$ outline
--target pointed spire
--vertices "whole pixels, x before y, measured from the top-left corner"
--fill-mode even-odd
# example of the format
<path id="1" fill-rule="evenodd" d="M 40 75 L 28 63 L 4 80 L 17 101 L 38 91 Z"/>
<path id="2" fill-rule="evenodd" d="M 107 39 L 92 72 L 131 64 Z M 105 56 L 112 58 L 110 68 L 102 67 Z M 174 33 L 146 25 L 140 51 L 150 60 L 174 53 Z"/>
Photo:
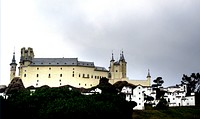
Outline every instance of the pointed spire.
<path id="1" fill-rule="evenodd" d="M 12 64 L 18 65 L 16 63 L 15 56 L 15 52 L 13 52 L 13 56 L 12 61 L 10 65 L 14 65 Z"/>
<path id="2" fill-rule="evenodd" d="M 151 78 L 150 72 L 149 68 L 148 71 L 147 78 Z"/>
<path id="3" fill-rule="evenodd" d="M 16 63 L 15 56 L 15 52 L 13 52 L 13 56 L 12 63 Z"/>
<path id="4" fill-rule="evenodd" d="M 111 61 L 115 61 L 114 60 L 113 50 L 112 53 Z"/>
<path id="5" fill-rule="evenodd" d="M 120 60 L 125 61 L 124 54 L 123 55 L 123 50 L 121 51 L 122 53 L 120 53 Z"/>

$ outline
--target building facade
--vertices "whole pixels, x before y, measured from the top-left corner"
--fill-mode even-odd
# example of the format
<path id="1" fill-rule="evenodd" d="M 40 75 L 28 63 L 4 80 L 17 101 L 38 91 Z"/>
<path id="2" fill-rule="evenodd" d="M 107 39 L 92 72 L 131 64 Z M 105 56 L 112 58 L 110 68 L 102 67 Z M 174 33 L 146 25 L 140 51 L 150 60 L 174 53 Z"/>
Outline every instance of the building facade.
<path id="1" fill-rule="evenodd" d="M 95 86 L 99 84 L 99 79 L 103 77 L 109 78 L 109 82 L 112 84 L 116 83 L 115 82 L 124 80 L 128 82 L 133 84 L 138 85 L 138 84 L 146 86 L 150 86 L 150 82 L 151 78 L 149 72 L 146 80 L 129 80 L 126 75 L 127 70 L 126 67 L 127 63 L 125 60 L 123 52 L 120 55 L 120 60 L 115 62 L 115 61 L 112 53 L 112 58 L 110 62 L 110 66 L 108 71 L 105 67 L 94 66 L 94 62 L 79 61 L 78 58 L 35 58 L 34 52 L 32 48 L 28 47 L 27 50 L 24 46 L 22 49 L 21 47 L 21 53 L 19 65 L 18 67 L 19 73 L 18 77 L 20 77 L 21 78 L 23 82 L 25 87 L 33 86 L 35 87 L 39 87 L 43 85 L 47 85 L 51 87 L 56 87 L 66 85 L 71 85 L 75 87 L 80 87 L 89 88 Z M 12 80 L 15 76 L 16 78 L 16 70 L 17 64 L 15 58 L 15 54 L 14 52 L 12 61 L 10 65 L 10 80 Z"/>

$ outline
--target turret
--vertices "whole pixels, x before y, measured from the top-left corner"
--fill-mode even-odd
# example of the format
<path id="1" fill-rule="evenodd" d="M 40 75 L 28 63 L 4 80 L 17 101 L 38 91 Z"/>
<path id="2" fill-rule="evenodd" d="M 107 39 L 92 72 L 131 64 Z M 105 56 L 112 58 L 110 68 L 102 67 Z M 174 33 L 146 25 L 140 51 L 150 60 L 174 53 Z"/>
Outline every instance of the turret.
<path id="1" fill-rule="evenodd" d="M 10 81 L 15 77 L 16 73 L 16 68 L 17 64 L 15 58 L 15 52 L 13 52 L 13 56 L 12 61 L 10 64 Z"/>
<path id="2" fill-rule="evenodd" d="M 151 79 L 150 70 L 148 68 L 148 73 L 146 78 L 147 78 L 149 85 L 151 85 Z"/>
<path id="3" fill-rule="evenodd" d="M 122 73 L 122 78 L 126 78 L 126 66 L 127 62 L 125 60 L 124 55 L 122 50 L 122 53 L 120 55 L 120 61 L 119 59 L 120 65 L 120 70 Z"/>
<path id="4" fill-rule="evenodd" d="M 34 54 L 33 49 L 29 47 L 30 48 L 26 49 L 25 48 L 24 46 L 22 49 L 21 47 L 21 52 L 20 63 L 21 67 L 23 64 L 23 66 L 27 66 L 31 63 L 33 58 L 34 58 Z"/>

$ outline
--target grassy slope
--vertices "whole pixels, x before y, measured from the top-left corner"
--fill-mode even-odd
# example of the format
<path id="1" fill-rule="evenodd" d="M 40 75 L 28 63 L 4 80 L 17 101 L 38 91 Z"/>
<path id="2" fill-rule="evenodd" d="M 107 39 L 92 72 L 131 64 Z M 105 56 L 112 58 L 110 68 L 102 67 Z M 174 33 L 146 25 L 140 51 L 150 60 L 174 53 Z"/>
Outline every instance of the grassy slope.
<path id="1" fill-rule="evenodd" d="M 133 114 L 133 119 L 200 119 L 200 107 L 174 107 L 172 108 L 172 107 L 166 110 L 155 110 L 155 109 L 139 111 L 138 109 L 138 111 L 134 111 Z"/>

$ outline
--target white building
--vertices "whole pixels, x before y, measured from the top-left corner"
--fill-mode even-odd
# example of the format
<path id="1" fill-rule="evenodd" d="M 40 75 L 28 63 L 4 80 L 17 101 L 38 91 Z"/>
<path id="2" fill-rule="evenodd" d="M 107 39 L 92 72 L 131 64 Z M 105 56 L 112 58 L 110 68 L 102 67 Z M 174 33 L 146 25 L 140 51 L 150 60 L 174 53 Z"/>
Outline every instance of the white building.
<path id="1" fill-rule="evenodd" d="M 121 92 L 125 94 L 126 94 L 126 100 L 129 101 L 135 101 L 137 104 L 138 105 L 134 107 L 133 110 L 143 110 L 144 108 L 144 98 L 143 87 L 140 85 L 139 85 L 135 87 L 127 86 L 125 86 L 123 87 Z"/>
<path id="2" fill-rule="evenodd" d="M 156 90 L 155 90 L 151 87 L 144 87 L 140 85 L 139 85 L 135 87 L 128 86 L 124 86 L 121 91 L 123 93 L 126 95 L 126 100 L 129 101 L 135 101 L 137 104 L 137 106 L 132 109 L 135 110 L 141 110 L 145 109 L 144 104 L 146 103 L 150 103 L 154 105 L 151 106 L 155 106 L 158 104 L 159 100 L 156 100 Z M 161 88 L 161 90 L 165 91 L 164 97 L 167 101 L 169 103 L 169 107 L 180 106 L 195 106 L 195 94 L 193 93 L 192 92 L 190 96 L 186 96 L 187 90 L 187 86 L 185 85 L 179 85 L 175 86 L 171 86 L 166 88 Z M 145 96 L 150 96 L 154 98 L 154 100 L 149 102 L 146 102 L 148 101 L 144 100 Z"/>
<path id="3" fill-rule="evenodd" d="M 169 102 L 169 106 L 171 107 L 176 106 L 195 106 L 195 94 L 193 93 L 192 92 L 190 96 L 186 96 L 187 90 L 187 86 L 185 85 L 177 85 L 175 86 L 171 86 L 167 88 L 166 89 L 167 92 L 165 93 L 164 98 Z"/>

